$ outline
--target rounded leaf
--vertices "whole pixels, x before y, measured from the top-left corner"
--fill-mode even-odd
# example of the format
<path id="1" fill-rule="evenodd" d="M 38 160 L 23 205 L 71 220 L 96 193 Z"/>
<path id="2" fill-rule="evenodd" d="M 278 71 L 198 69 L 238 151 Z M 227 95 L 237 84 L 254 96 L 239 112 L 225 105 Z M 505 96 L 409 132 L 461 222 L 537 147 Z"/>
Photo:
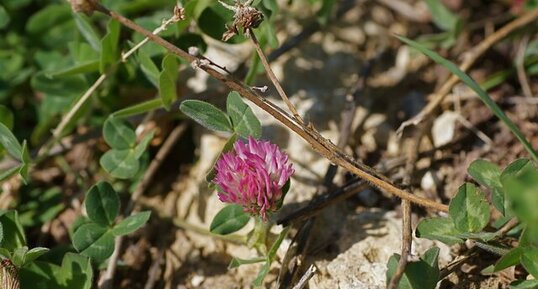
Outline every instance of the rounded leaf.
<path id="1" fill-rule="evenodd" d="M 60 288 L 65 289 L 69 288 L 84 289 L 91 289 L 93 277 L 92 266 L 88 257 L 69 252 L 64 255 L 61 266 L 52 263 L 39 261 L 31 263 L 25 266 L 19 271 L 20 281 L 20 288 Z"/>
<path id="2" fill-rule="evenodd" d="M 108 226 L 114 224 L 114 222 L 119 213 L 120 205 L 119 197 L 110 184 L 106 182 L 99 182 L 99 183 L 91 187 L 86 196 L 85 205 L 88 217 L 97 224 L 104 226 Z"/>
<path id="3" fill-rule="evenodd" d="M 167 54 L 164 58 L 162 62 L 162 70 L 159 76 L 159 94 L 162 100 L 164 106 L 168 111 L 171 105 L 177 98 L 176 84 L 178 76 L 178 64 L 175 56 L 171 54 Z"/>
<path id="4" fill-rule="evenodd" d="M 400 280 L 398 288 L 420 289 L 425 288 L 435 288 L 439 280 L 438 258 L 440 249 L 436 247 L 433 247 L 426 251 L 419 261 L 408 262 L 403 275 Z M 398 265 L 399 259 L 402 257 L 398 254 L 394 254 L 389 260 L 387 266 L 387 283 L 395 273 Z"/>
<path id="5" fill-rule="evenodd" d="M 427 218 L 422 220 L 418 225 L 416 231 L 416 236 L 422 238 L 434 240 L 438 240 L 446 244 L 451 245 L 463 242 L 461 238 L 455 236 L 459 233 L 454 226 L 454 224 L 451 219 L 443 217 L 436 217 L 434 218 Z"/>
<path id="6" fill-rule="evenodd" d="M 492 188 L 496 186 L 496 185 L 500 185 L 500 178 L 501 172 L 498 166 L 486 160 L 479 159 L 474 161 L 469 165 L 468 169 L 468 173 L 477 181 L 481 184 L 487 187 Z"/>
<path id="7" fill-rule="evenodd" d="M 214 218 L 210 226 L 210 231 L 213 233 L 223 235 L 232 233 L 237 231 L 244 227 L 248 223 L 250 216 L 244 212 L 242 207 L 238 205 L 233 204 L 225 207 L 218 212 Z"/>
<path id="8" fill-rule="evenodd" d="M 505 198 L 500 179 L 501 171 L 497 165 L 485 160 L 479 159 L 474 161 L 470 164 L 468 168 L 468 172 L 477 182 L 486 187 L 490 189 L 492 193 L 492 201 L 494 206 L 504 215 L 505 213 Z"/>
<path id="9" fill-rule="evenodd" d="M 465 183 L 459 188 L 457 193 L 451 201 L 449 205 L 449 214 L 457 230 L 461 232 L 477 232 L 483 229 L 488 224 L 490 217 L 489 205 L 485 197 L 484 193 L 477 189 L 475 185 L 469 183 Z"/>
<path id="10" fill-rule="evenodd" d="M 136 141 L 136 135 L 134 131 L 124 120 L 117 118 L 113 117 L 109 117 L 105 122 L 103 128 L 103 135 L 105 140 L 110 147 L 121 150 L 122 149 L 128 149 L 135 145 Z"/>
<path id="11" fill-rule="evenodd" d="M 228 116 L 222 111 L 216 107 L 209 103 L 197 100 L 185 100 L 180 104 L 180 109 L 184 114 L 188 116 L 201 125 L 211 130 L 220 131 L 233 132 L 232 125 Z"/>
<path id="12" fill-rule="evenodd" d="M 38 35 L 47 32 L 50 28 L 60 24 L 68 19 L 72 17 L 71 10 L 68 5 L 56 4 L 48 5 L 31 16 L 30 18 L 25 21 L 26 25 L 26 31 L 30 34 Z"/>
<path id="13" fill-rule="evenodd" d="M 53 82 L 45 72 L 39 72 L 34 75 L 31 80 L 31 84 L 33 89 L 44 93 L 45 94 L 53 96 L 74 98 L 83 93 L 87 89 L 88 85 L 84 77 L 80 75 L 65 76 L 61 78 L 56 78 Z M 54 104 L 61 105 L 67 107 L 71 101 L 66 99 L 65 102 L 59 101 Z M 63 110 L 65 107 L 54 107 L 50 110 Z M 43 105 L 46 103 L 45 101 Z"/>
<path id="14" fill-rule="evenodd" d="M 248 105 L 244 103 L 241 97 L 237 92 L 234 91 L 229 93 L 227 100 L 227 112 L 231 119 L 233 124 L 234 129 L 236 133 L 245 138 L 251 136 L 255 138 L 260 138 L 262 133 L 262 129 L 261 124 L 257 117 L 254 114 L 252 110 Z"/>
<path id="15" fill-rule="evenodd" d="M 25 260 L 25 264 L 32 262 L 49 251 L 50 250 L 49 248 L 41 247 L 36 247 L 31 249 L 26 253 Z"/>
<path id="16" fill-rule="evenodd" d="M 14 265 L 18 267 L 22 267 L 24 265 L 25 261 L 26 254 L 28 251 L 28 247 L 26 246 L 22 246 L 24 247 L 20 247 L 14 250 L 12 257 L 12 261 Z"/>
<path id="17" fill-rule="evenodd" d="M 116 236 L 125 235 L 129 234 L 135 231 L 144 225 L 149 220 L 151 213 L 149 210 L 144 212 L 140 212 L 132 215 L 123 220 L 112 229 L 112 233 Z"/>
<path id="18" fill-rule="evenodd" d="M 121 150 L 111 149 L 100 158 L 100 164 L 106 172 L 116 178 L 121 179 L 128 179 L 134 177 L 138 171 L 140 166 L 139 161 L 136 157 L 136 151 L 129 149 L 125 150 Z"/>
<path id="19" fill-rule="evenodd" d="M 91 223 L 80 226 L 73 236 L 73 245 L 78 252 L 89 257 L 94 259 L 98 262 L 105 260 L 112 255 L 114 248 L 114 237 L 110 231 L 106 228 L 94 223 Z"/>

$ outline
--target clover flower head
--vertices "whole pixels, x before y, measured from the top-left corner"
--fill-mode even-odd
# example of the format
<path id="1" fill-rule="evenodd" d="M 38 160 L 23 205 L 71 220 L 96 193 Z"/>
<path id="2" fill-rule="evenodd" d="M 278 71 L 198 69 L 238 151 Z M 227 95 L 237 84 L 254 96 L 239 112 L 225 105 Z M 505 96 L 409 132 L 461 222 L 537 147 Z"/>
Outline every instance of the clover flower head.
<path id="1" fill-rule="evenodd" d="M 237 141 L 232 150 L 222 155 L 215 165 L 217 172 L 214 182 L 223 190 L 217 193 L 219 198 L 222 202 L 240 204 L 246 212 L 255 215 L 260 215 L 264 220 L 268 214 L 277 210 L 283 196 L 282 188 L 286 183 L 294 172 L 293 165 L 289 163 L 287 154 L 281 151 L 278 146 L 267 141 L 262 141 L 249 137 L 246 144 L 242 141 Z"/>

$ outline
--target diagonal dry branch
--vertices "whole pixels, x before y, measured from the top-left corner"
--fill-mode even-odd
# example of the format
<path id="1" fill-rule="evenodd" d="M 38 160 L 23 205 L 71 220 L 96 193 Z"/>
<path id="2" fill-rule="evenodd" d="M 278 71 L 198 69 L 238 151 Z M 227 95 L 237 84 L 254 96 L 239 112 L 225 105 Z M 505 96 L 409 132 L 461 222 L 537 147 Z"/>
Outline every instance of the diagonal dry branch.
<path id="1" fill-rule="evenodd" d="M 210 64 L 206 65 L 198 58 L 184 51 L 171 43 L 143 28 L 137 24 L 121 15 L 109 10 L 98 3 L 94 3 L 94 9 L 118 21 L 123 25 L 143 35 L 166 49 L 171 53 L 183 59 L 196 64 L 200 68 L 232 90 L 236 91 L 262 109 L 271 115 L 284 125 L 296 133 L 311 145 L 314 150 L 326 158 L 334 164 L 340 166 L 361 178 L 367 181 L 380 190 L 410 201 L 421 206 L 444 212 L 449 211 L 447 206 L 425 198 L 419 197 L 399 188 L 386 178 L 369 167 L 360 163 L 340 150 L 332 143 L 320 135 L 313 127 L 300 124 L 290 115 L 282 111 L 277 109 L 275 105 L 260 96 L 254 91 L 243 83 L 214 69 Z"/>

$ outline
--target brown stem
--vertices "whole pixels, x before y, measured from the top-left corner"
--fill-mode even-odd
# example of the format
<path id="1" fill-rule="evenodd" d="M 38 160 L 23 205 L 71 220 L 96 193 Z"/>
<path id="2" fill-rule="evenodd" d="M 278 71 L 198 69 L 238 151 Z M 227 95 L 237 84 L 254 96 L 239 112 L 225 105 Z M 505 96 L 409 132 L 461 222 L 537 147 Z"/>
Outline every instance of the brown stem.
<path id="1" fill-rule="evenodd" d="M 303 289 L 311 278 L 312 278 L 317 271 L 317 267 L 316 266 L 312 264 L 307 270 L 304 275 L 303 275 L 299 281 L 292 289 Z"/>
<path id="2" fill-rule="evenodd" d="M 351 157 L 340 150 L 333 144 L 318 133 L 314 128 L 305 126 L 297 123 L 293 118 L 284 112 L 278 110 L 274 104 L 260 96 L 248 86 L 226 75 L 222 74 L 208 65 L 202 65 L 198 67 L 205 71 L 211 76 L 220 81 L 232 90 L 236 91 L 272 116 L 297 134 L 310 144 L 315 151 L 322 155 L 333 163 L 342 167 L 354 174 L 364 179 L 382 191 L 389 193 L 417 204 L 421 206 L 444 212 L 448 212 L 448 206 L 436 202 L 428 199 L 416 196 L 397 187 L 384 177 L 379 174 L 369 167 L 359 163 Z M 120 22 L 125 26 L 147 37 L 154 42 L 168 50 L 171 53 L 191 62 L 199 61 L 199 59 L 191 55 L 167 41 L 159 36 L 155 35 L 128 19 L 98 4 L 96 10 L 101 12 Z"/>
<path id="3" fill-rule="evenodd" d="M 405 272 L 408 256 L 411 250 L 412 242 L 412 224 L 411 220 L 412 216 L 411 203 L 406 200 L 402 200 L 401 204 L 402 210 L 402 234 L 401 255 L 396 270 L 389 283 L 386 289 L 394 289 L 398 288 L 399 283 Z M 406 158 L 405 175 L 403 181 L 404 186 L 410 186 L 415 170 L 415 165 L 417 162 L 420 145 L 420 141 L 424 135 L 424 126 L 420 126 L 422 127 L 410 138 L 406 148 L 407 160 Z"/>
<path id="4" fill-rule="evenodd" d="M 404 273 L 407 263 L 408 256 L 410 252 L 412 243 L 412 237 L 411 214 L 411 203 L 406 200 L 402 200 L 402 249 L 400 259 L 397 268 L 388 285 L 386 289 L 394 289 L 398 288 L 398 284 Z"/>
<path id="5" fill-rule="evenodd" d="M 252 29 L 248 28 L 246 32 L 248 37 L 250 38 L 261 61 L 263 65 L 268 76 L 272 82 L 280 96 L 299 123 L 303 123 L 303 122 L 295 107 L 290 101 L 287 95 L 283 89 L 278 79 L 271 68 L 267 59 L 262 49 L 259 44 L 259 42 Z"/>
<path id="6" fill-rule="evenodd" d="M 527 76 L 525 70 L 524 62 L 525 58 L 525 53 L 529 40 L 529 36 L 526 34 L 520 42 L 516 58 L 517 73 L 519 81 L 520 81 L 522 90 L 525 97 L 532 98 L 533 96 Z"/>
<path id="7" fill-rule="evenodd" d="M 515 217 L 511 219 L 496 232 L 497 237 L 501 237 L 505 235 L 519 224 L 519 220 Z"/>

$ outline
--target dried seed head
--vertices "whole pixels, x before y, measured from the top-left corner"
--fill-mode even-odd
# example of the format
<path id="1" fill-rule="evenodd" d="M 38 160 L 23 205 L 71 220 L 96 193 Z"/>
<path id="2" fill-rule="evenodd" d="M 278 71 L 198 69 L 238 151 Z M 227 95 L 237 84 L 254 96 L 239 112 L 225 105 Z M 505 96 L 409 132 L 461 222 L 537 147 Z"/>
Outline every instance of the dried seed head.
<path id="1" fill-rule="evenodd" d="M 246 29 L 257 28 L 262 23 L 264 18 L 262 13 L 254 7 L 248 7 L 244 6 L 238 10 L 234 18 L 234 24 L 239 27 L 242 27 L 245 32 Z"/>
<path id="2" fill-rule="evenodd" d="M 71 5 L 73 11 L 77 13 L 82 12 L 86 14 L 87 15 L 91 15 L 94 11 L 99 3 L 99 0 L 67 0 Z"/>
<path id="3" fill-rule="evenodd" d="M 174 12 L 173 21 L 176 22 L 180 21 L 185 19 L 185 9 L 176 5 L 174 8 Z"/>
<path id="4" fill-rule="evenodd" d="M 232 37 L 238 34 L 239 29 L 242 29 L 243 33 L 249 29 L 253 29 L 258 27 L 262 23 L 264 18 L 261 12 L 255 8 L 250 6 L 251 1 L 248 1 L 244 4 L 237 1 L 235 6 L 231 6 L 221 1 L 219 1 L 224 7 L 233 11 L 234 11 L 234 20 L 231 26 L 226 25 L 227 31 L 223 35 L 223 40 L 226 41 Z"/>

